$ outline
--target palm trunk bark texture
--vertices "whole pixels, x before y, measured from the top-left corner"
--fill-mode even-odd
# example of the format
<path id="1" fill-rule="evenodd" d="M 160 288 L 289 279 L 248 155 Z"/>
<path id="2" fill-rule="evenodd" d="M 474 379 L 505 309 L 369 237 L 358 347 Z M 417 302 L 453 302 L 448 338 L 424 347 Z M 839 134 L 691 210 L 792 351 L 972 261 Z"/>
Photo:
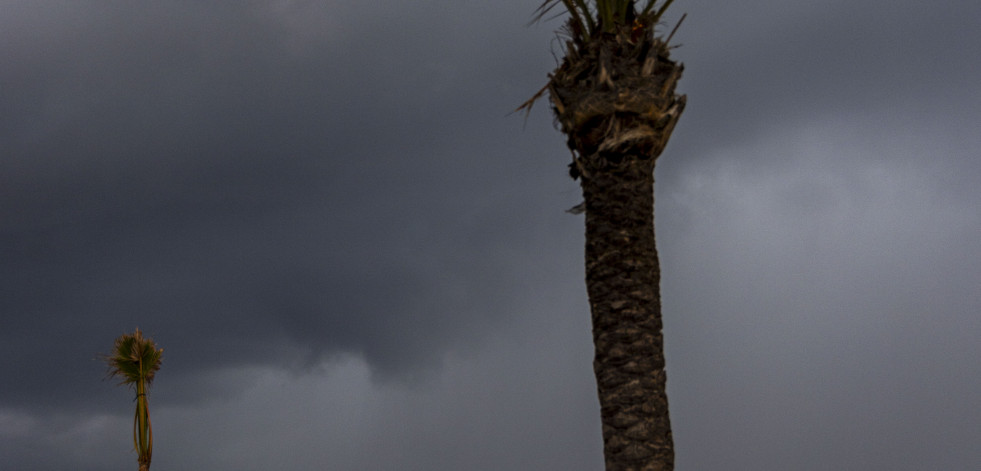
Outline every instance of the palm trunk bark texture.
<path id="1" fill-rule="evenodd" d="M 585 201 L 586 225 L 586 281 L 592 318 L 595 353 L 594 365 L 603 427 L 604 451 L 607 471 L 671 471 L 674 463 L 673 443 L 668 409 L 659 286 L 660 272 L 655 242 L 653 175 L 656 158 L 661 154 L 687 101 L 674 92 L 684 66 L 670 60 L 667 44 L 650 33 L 640 34 L 628 25 L 612 33 L 600 33 L 587 39 L 574 30 L 563 61 L 551 76 L 548 88 L 552 106 L 573 153 L 570 175 L 580 180 Z"/>
<path id="2" fill-rule="evenodd" d="M 582 180 L 586 206 L 586 281 L 592 318 L 595 353 L 594 365 L 600 402 L 607 470 L 673 470 L 673 445 L 666 392 L 666 381 L 659 288 L 660 275 L 653 226 L 653 160 L 632 160 Z"/>

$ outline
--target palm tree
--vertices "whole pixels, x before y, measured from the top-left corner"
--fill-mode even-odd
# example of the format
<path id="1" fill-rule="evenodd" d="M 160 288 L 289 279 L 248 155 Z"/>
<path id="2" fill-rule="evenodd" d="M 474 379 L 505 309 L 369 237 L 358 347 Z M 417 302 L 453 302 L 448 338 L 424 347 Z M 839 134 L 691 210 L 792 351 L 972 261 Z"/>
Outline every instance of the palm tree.
<path id="1" fill-rule="evenodd" d="M 124 334 L 116 339 L 111 355 L 103 356 L 108 365 L 108 377 L 118 376 L 122 378 L 121 384 L 128 384 L 136 390 L 136 407 L 133 430 L 134 447 L 138 453 L 139 471 L 148 471 L 152 457 L 153 437 L 147 401 L 148 389 L 161 365 L 163 349 L 157 349 L 153 339 L 144 338 L 138 327 L 133 334 Z"/>
<path id="2" fill-rule="evenodd" d="M 686 97 L 674 94 L 684 66 L 670 59 L 669 38 L 655 35 L 655 27 L 672 0 L 667 0 L 658 7 L 650 0 L 639 10 L 633 0 L 547 0 L 538 8 L 537 21 L 561 4 L 569 16 L 561 32 L 566 38 L 563 61 L 550 75 L 548 84 L 520 108 L 530 112 L 532 104 L 548 90 L 552 108 L 573 156 L 569 176 L 580 181 L 585 202 L 574 211 L 586 213 L 586 281 L 592 319 L 595 351 L 594 367 L 600 401 L 606 470 L 673 470 L 673 442 L 668 411 L 659 288 L 660 274 L 654 234 L 653 174 L 655 161 L 663 150 L 685 105 Z"/>

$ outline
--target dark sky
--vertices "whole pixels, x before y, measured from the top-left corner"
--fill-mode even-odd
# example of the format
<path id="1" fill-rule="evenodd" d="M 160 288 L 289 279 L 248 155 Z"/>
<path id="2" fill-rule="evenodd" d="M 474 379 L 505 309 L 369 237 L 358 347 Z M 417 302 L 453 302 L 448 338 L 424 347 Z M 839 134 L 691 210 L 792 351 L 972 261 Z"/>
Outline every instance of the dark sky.
<path id="1" fill-rule="evenodd" d="M 4 469 L 94 471 L 135 466 L 131 442 L 132 393 L 106 380 L 98 354 L 108 352 L 115 337 L 138 326 L 166 350 L 150 399 L 155 435 L 154 470 L 599 470 L 603 464 L 582 262 L 583 218 L 563 212 L 580 201 L 579 188 L 564 172 L 570 157 L 543 101 L 526 120 L 510 111 L 540 89 L 556 64 L 558 20 L 527 26 L 538 2 L 417 2 L 0 0 L 0 431 Z M 686 12 L 674 55 L 687 66 L 679 87 L 689 104 L 657 169 L 656 204 L 671 409 L 679 470 L 871 470 L 969 469 L 981 462 L 981 42 L 981 2 L 759 0 L 755 2 L 675 1 L 665 30 Z"/>

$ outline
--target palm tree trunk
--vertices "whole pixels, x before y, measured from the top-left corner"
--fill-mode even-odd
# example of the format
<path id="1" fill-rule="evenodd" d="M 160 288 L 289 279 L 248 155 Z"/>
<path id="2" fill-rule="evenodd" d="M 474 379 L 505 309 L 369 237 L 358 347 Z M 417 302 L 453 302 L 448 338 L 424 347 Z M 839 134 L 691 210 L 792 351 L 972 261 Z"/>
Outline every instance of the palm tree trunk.
<path id="1" fill-rule="evenodd" d="M 649 3 L 642 18 L 614 15 L 615 25 L 595 26 L 585 2 L 561 1 L 572 14 L 565 31 L 569 34 L 563 61 L 551 75 L 547 88 L 553 110 L 574 156 L 569 176 L 580 179 L 585 201 L 586 225 L 586 280 L 592 318 L 595 353 L 594 366 L 601 409 L 606 471 L 673 471 L 674 454 L 668 410 L 659 287 L 660 273 L 654 234 L 653 173 L 656 159 L 662 153 L 686 104 L 686 96 L 674 94 L 684 66 L 671 60 L 668 41 L 654 35 L 654 26 L 669 0 L 654 14 Z M 547 0 L 541 9 L 543 14 L 560 0 Z M 614 7 L 620 3 L 596 1 L 595 6 Z M 627 11 L 634 15 L 633 4 L 627 3 Z"/>
<path id="2" fill-rule="evenodd" d="M 607 471 L 646 470 L 673 470 L 673 444 L 665 389 L 666 381 L 659 288 L 660 271 L 655 244 L 653 220 L 653 178 L 654 158 L 625 156 L 618 164 L 606 162 L 603 169 L 589 169 L 581 178 L 586 208 L 586 280 L 592 316 L 595 351 L 594 367 L 600 400 Z"/>

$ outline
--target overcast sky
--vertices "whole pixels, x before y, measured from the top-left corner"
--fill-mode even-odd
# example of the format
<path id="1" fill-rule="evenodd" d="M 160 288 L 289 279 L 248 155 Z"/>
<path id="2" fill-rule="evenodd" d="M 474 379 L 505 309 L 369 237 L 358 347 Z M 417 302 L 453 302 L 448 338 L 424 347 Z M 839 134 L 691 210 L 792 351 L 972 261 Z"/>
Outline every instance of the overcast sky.
<path id="1" fill-rule="evenodd" d="M 139 327 L 166 351 L 150 396 L 157 470 L 600 470 L 602 453 L 583 265 L 583 219 L 563 211 L 581 202 L 578 186 L 565 174 L 570 155 L 543 101 L 527 118 L 509 112 L 541 88 L 556 63 L 558 20 L 527 26 L 539 2 L 269 1 L 0 0 L 0 452 L 6 470 L 93 470 L 135 468 L 131 440 L 133 393 L 106 380 L 98 354 L 109 352 L 116 336 Z M 661 262 L 669 397 L 679 470 L 967 470 L 981 458 L 981 2 L 960 1 L 681 0 L 672 5 L 665 30 L 686 12 L 674 55 L 687 66 L 679 87 L 689 104 L 656 170 L 656 226 Z"/>

